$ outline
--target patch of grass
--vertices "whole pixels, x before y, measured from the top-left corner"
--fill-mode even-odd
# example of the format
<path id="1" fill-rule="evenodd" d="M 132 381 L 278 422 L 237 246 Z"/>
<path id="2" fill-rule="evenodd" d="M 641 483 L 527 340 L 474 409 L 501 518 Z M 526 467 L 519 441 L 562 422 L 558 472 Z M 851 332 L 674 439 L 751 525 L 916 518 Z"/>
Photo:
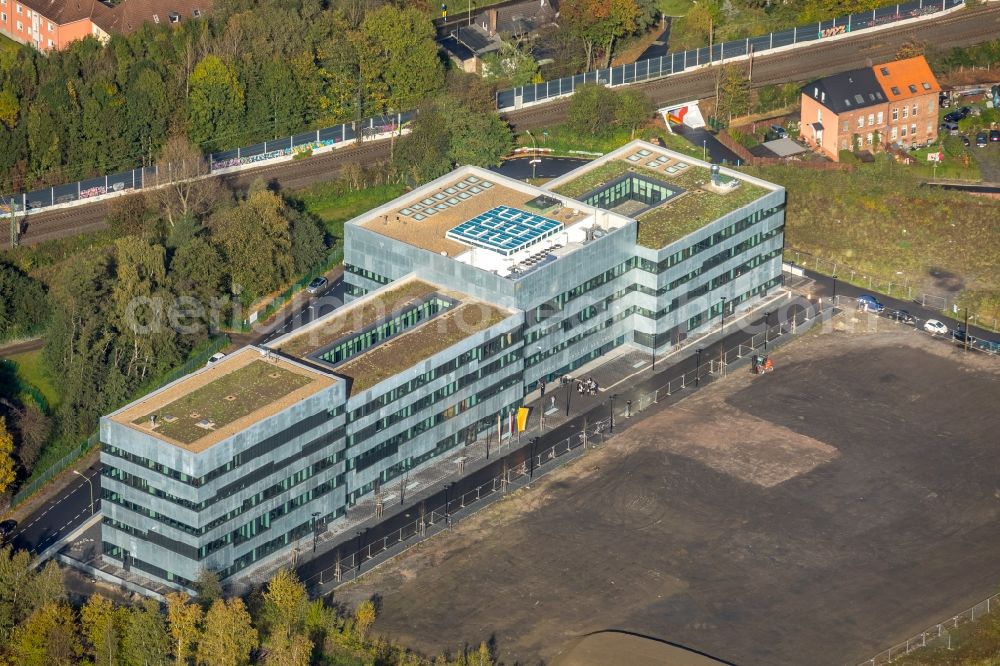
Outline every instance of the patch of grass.
<path id="1" fill-rule="evenodd" d="M 657 0 L 657 8 L 666 16 L 685 16 L 694 4 L 692 0 Z"/>
<path id="2" fill-rule="evenodd" d="M 295 356 L 303 356 L 323 347 L 354 331 L 358 331 L 393 312 L 397 311 L 412 301 L 433 293 L 436 289 L 433 285 L 419 280 L 407 280 L 375 296 L 366 299 L 354 306 L 346 308 L 337 316 L 324 321 L 322 325 L 306 329 L 299 335 L 293 337 L 279 347 L 280 351 Z"/>
<path id="3" fill-rule="evenodd" d="M 55 408 L 61 400 L 59 391 L 50 376 L 42 358 L 42 350 L 34 350 L 4 357 L 16 365 L 17 375 L 21 382 L 38 390 L 46 402 L 49 408 Z"/>
<path id="4" fill-rule="evenodd" d="M 960 137 L 945 135 L 931 147 L 923 148 L 912 152 L 915 162 L 911 167 L 916 174 L 925 179 L 937 178 L 979 181 L 981 177 L 979 167 L 971 152 L 976 149 L 973 143 L 968 149 L 963 145 Z M 929 162 L 927 158 L 928 154 L 944 151 L 944 161 L 937 164 L 936 169 L 933 162 Z"/>
<path id="5" fill-rule="evenodd" d="M 367 389 L 432 356 L 450 347 L 474 333 L 484 330 L 504 320 L 509 314 L 485 303 L 466 303 L 429 321 L 423 325 L 401 336 L 396 340 L 378 346 L 338 367 L 336 373 L 352 378 L 351 393 L 355 394 Z"/>
<path id="6" fill-rule="evenodd" d="M 228 373 L 156 410 L 158 417 L 157 433 L 189 445 L 212 431 L 197 424 L 204 420 L 212 423 L 211 429 L 221 428 L 281 398 L 310 383 L 313 379 L 308 376 L 296 373 L 261 360 L 255 360 L 245 366 Z M 148 423 L 149 413 L 132 421 L 136 425 Z"/>
<path id="7" fill-rule="evenodd" d="M 929 642 L 928 647 L 916 650 L 894 662 L 900 666 L 983 666 L 996 663 L 995 658 L 1000 652 L 1000 613 L 982 614 L 979 620 L 965 623 L 950 629 L 940 638 Z"/>
<path id="8" fill-rule="evenodd" d="M 787 190 L 786 245 L 829 260 L 842 263 L 886 281 L 901 282 L 908 279 L 915 292 L 937 280 L 930 272 L 951 273 L 962 278 L 966 290 L 1000 291 L 1000 215 L 1000 201 L 953 191 L 921 186 L 921 172 L 879 154 L 874 164 L 860 164 L 854 172 L 816 171 L 788 166 L 751 168 L 748 172 L 784 186 Z M 991 318 L 1000 314 L 980 311 L 982 316 Z"/>
<path id="9" fill-rule="evenodd" d="M 286 193 L 290 199 L 299 201 L 306 210 L 321 219 L 330 234 L 339 239 L 343 238 L 343 226 L 345 222 L 360 214 L 385 203 L 401 195 L 406 190 L 405 186 L 397 184 L 381 185 L 358 190 L 348 190 L 342 183 L 334 181 L 318 184 L 307 189 Z"/>
<path id="10" fill-rule="evenodd" d="M 647 169 L 619 159 L 602 165 L 559 187 L 554 191 L 572 197 L 578 197 L 630 171 L 642 174 L 665 183 L 677 185 L 685 190 L 684 194 L 655 208 L 639 217 L 637 240 L 644 247 L 660 249 L 725 214 L 748 204 L 767 193 L 764 188 L 743 181 L 735 190 L 722 194 L 703 189 L 702 185 L 710 180 L 709 169 L 693 166 L 674 174 Z"/>

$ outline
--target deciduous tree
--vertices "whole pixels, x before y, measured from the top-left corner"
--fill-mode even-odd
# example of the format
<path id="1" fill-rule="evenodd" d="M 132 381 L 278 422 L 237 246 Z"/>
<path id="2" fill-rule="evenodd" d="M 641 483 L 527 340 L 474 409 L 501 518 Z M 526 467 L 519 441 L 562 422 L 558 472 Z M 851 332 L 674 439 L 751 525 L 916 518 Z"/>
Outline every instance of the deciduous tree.
<path id="1" fill-rule="evenodd" d="M 168 139 L 157 163 L 157 173 L 156 182 L 163 187 L 150 190 L 150 197 L 163 213 L 171 227 L 180 218 L 186 216 L 201 217 L 208 213 L 226 198 L 225 192 L 216 178 L 199 178 L 209 172 L 208 164 L 198 148 L 181 135 L 176 135 Z"/>
<path id="2" fill-rule="evenodd" d="M 614 126 L 618 105 L 617 94 L 612 90 L 601 85 L 588 84 L 578 87 L 571 98 L 568 113 L 568 123 L 573 130 L 582 134 L 593 136 L 602 136 L 607 134 Z"/>
<path id="3" fill-rule="evenodd" d="M 121 663 L 120 655 L 123 630 L 128 619 L 128 610 L 121 608 L 116 608 L 110 600 L 98 594 L 93 594 L 81 609 L 80 616 L 82 633 L 88 644 L 88 651 L 93 659 L 95 666 L 116 666 Z"/>
<path id="4" fill-rule="evenodd" d="M 376 619 L 376 611 L 374 603 L 370 600 L 366 600 L 355 609 L 354 623 L 355 632 L 359 640 L 363 642 L 367 640 L 370 630 Z"/>
<path id="5" fill-rule="evenodd" d="M 219 599 L 214 601 L 205 616 L 204 629 L 197 648 L 197 663 L 206 666 L 241 666 L 249 663 L 250 652 L 258 646 L 258 635 L 252 625 L 250 617 L 241 599 L 237 598 L 226 601 Z"/>
<path id="6" fill-rule="evenodd" d="M 154 600 L 146 599 L 139 608 L 133 608 L 127 617 L 122 645 L 122 655 L 125 666 L 166 666 L 170 663 L 169 652 L 171 644 L 159 606 Z"/>
<path id="7" fill-rule="evenodd" d="M 7 488 L 16 480 L 15 465 L 13 454 L 13 435 L 8 431 L 5 417 L 0 416 L 0 493 L 6 492 Z"/>
<path id="8" fill-rule="evenodd" d="M 235 294 L 238 290 L 247 303 L 270 292 L 288 281 L 292 274 L 293 268 L 289 222 L 285 216 L 284 203 L 278 195 L 265 190 L 254 192 L 236 206 L 216 215 L 211 222 L 213 240 L 222 253 L 228 269 L 229 283 Z"/>
<path id="9" fill-rule="evenodd" d="M 72 609 L 64 603 L 52 602 L 37 609 L 15 630 L 12 645 L 12 650 L 19 666 L 73 666 L 82 652 L 77 634 L 75 620 Z"/>
<path id="10" fill-rule="evenodd" d="M 232 67 L 216 55 L 208 55 L 197 64 L 191 76 L 188 104 L 188 135 L 195 144 L 208 151 L 227 145 L 243 136 L 242 122 L 244 115 L 244 88 Z"/>
<path id="11" fill-rule="evenodd" d="M 196 604 L 192 603 L 188 595 L 181 593 L 172 593 L 167 595 L 167 616 L 170 636 L 173 641 L 173 651 L 176 666 L 182 666 L 186 665 L 198 641 L 203 613 L 200 607 Z"/>

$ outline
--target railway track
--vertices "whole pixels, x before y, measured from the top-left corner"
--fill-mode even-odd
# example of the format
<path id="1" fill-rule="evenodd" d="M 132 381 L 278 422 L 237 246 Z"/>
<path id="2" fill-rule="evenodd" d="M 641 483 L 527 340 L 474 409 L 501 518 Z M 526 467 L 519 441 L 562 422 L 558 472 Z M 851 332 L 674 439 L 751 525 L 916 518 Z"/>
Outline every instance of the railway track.
<path id="1" fill-rule="evenodd" d="M 995 38 L 1000 32 L 1000 5 L 965 10 L 917 23 L 815 44 L 810 47 L 755 57 L 753 70 L 754 86 L 791 82 L 827 75 L 851 67 L 861 67 L 893 56 L 904 43 L 915 40 L 941 47 L 963 46 Z M 221 176 L 226 185 L 236 190 L 244 189 L 258 177 L 279 188 L 298 188 L 331 179 L 348 163 L 367 165 L 389 158 L 390 146 L 388 141 L 378 141 L 315 156 L 306 160 L 284 162 Z M 29 217 L 27 229 L 21 240 L 26 245 L 103 228 L 107 209 L 105 201 Z M 714 96 L 716 69 L 701 69 L 695 71 L 637 84 L 657 106 Z M 503 114 L 516 130 L 541 128 L 561 122 L 566 116 L 569 101 L 564 99 Z"/>

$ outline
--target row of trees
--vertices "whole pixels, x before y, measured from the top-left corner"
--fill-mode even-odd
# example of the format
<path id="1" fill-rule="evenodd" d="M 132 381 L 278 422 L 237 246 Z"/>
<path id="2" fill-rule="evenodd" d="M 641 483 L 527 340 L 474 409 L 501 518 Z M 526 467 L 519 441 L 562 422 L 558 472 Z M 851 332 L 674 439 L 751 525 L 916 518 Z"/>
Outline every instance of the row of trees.
<path id="1" fill-rule="evenodd" d="M 231 148 L 316 127 L 412 108 L 443 86 L 443 68 L 428 15 L 399 0 L 303 0 L 299 2 L 233 0 L 217 3 L 210 18 L 190 20 L 179 26 L 146 24 L 130 36 L 114 36 L 106 47 L 88 38 L 62 51 L 44 55 L 31 49 L 19 49 L 0 66 L 0 191 L 11 191 L 154 163 L 169 136 L 184 133 L 203 151 Z"/>
<path id="2" fill-rule="evenodd" d="M 7 422 L 0 429 L 0 441 L 5 432 L 14 439 L 14 454 L 22 477 L 29 476 L 46 447 L 60 455 L 95 430 L 98 418 L 149 388 L 158 378 L 184 361 L 214 331 L 240 316 L 246 305 L 281 288 L 325 261 L 331 240 L 316 218 L 291 206 L 259 181 L 246 193 L 236 197 L 211 179 L 176 183 L 149 196 L 135 195 L 114 200 L 110 207 L 111 240 L 74 250 L 63 262 L 34 270 L 44 283 L 11 264 L 0 262 L 0 294 L 11 293 L 0 304 L 0 320 L 8 331 L 44 333 L 43 364 L 63 398 L 52 412 L 42 398 L 26 391 L 9 364 L 0 365 L 0 418 Z M 196 149 L 181 138 L 175 138 L 169 150 L 198 160 Z M 2 474 L 5 453 L 0 445 L 0 494 L 10 484 Z M 14 256 L 25 260 L 29 253 Z"/>
<path id="3" fill-rule="evenodd" d="M 149 599 L 120 605 L 96 593 L 78 608 L 68 602 L 60 569 L 52 561 L 36 572 L 27 551 L 12 552 L 9 547 L 0 551 L 0 663 L 21 666 L 67 666 L 86 663 L 96 666 L 244 666 L 255 663 L 271 666 L 308 666 L 312 664 L 356 666 L 491 666 L 495 663 L 487 645 L 430 661 L 370 633 L 377 614 L 373 602 L 364 602 L 349 616 L 319 600 L 309 601 L 304 585 L 288 570 L 280 571 L 263 590 L 252 593 L 247 600 L 222 597 L 219 585 L 210 575 L 203 576 L 201 593 L 196 601 L 181 593 L 168 594 L 165 605 Z"/>

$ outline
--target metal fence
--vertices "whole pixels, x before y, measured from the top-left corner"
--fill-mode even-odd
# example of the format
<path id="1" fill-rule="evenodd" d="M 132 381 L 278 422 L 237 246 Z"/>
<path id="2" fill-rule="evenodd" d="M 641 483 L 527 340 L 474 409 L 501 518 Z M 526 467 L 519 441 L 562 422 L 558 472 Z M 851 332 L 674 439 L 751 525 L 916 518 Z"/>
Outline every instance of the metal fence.
<path id="1" fill-rule="evenodd" d="M 76 446 L 64 456 L 20 489 L 13 497 L 11 501 L 11 508 L 15 507 L 22 503 L 36 492 L 53 478 L 64 471 L 94 448 L 99 442 L 98 433 L 93 433 L 83 442 Z M 141 388 L 136 394 L 141 395 L 170 383 L 204 365 L 210 357 L 224 347 L 229 344 L 229 338 L 225 334 L 215 338 L 187 361 L 158 380 L 156 384 Z"/>
<path id="2" fill-rule="evenodd" d="M 379 524 L 368 529 L 379 532 L 379 536 L 368 539 L 369 530 L 359 531 L 356 538 L 321 550 L 321 556 L 334 553 L 333 563 L 302 579 L 304 583 L 314 589 L 336 586 L 353 580 L 414 543 L 447 529 L 455 522 L 529 482 L 537 475 L 555 467 L 587 449 L 601 445 L 625 419 L 638 414 L 655 404 L 682 399 L 686 390 L 723 376 L 731 369 L 749 366 L 751 358 L 761 349 L 795 333 L 802 327 L 832 312 L 832 304 L 820 302 L 803 308 L 786 321 L 764 326 L 762 330 L 726 351 L 707 356 L 693 370 L 680 374 L 652 391 L 611 398 L 609 414 L 582 427 L 580 431 L 538 451 L 528 438 L 525 445 L 517 447 L 508 440 L 512 450 L 493 459 L 487 466 L 470 473 L 471 487 L 461 492 L 439 493 L 415 506 L 416 516 L 411 520 L 392 524 L 391 529 L 379 529 Z M 373 518 L 382 517 L 377 507 L 372 514 L 354 521 L 340 531 L 347 533 Z M 267 578 L 263 573 L 254 578 L 258 583 Z M 473 466 L 479 460 L 465 460 L 467 466 Z M 480 483 L 473 480 L 478 476 L 484 478 Z"/>
<path id="3" fill-rule="evenodd" d="M 520 108 L 524 105 L 572 94 L 578 86 L 589 83 L 612 86 L 626 85 L 665 77 L 707 64 L 722 63 L 729 59 L 762 54 L 772 50 L 806 42 L 812 42 L 863 29 L 912 19 L 941 12 L 964 4 L 964 0 L 915 0 L 906 3 L 882 7 L 829 20 L 754 37 L 726 42 L 618 66 L 502 91 L 496 93 L 496 108 L 501 111 Z"/>
<path id="4" fill-rule="evenodd" d="M 919 303 L 923 306 L 957 315 L 961 310 L 956 301 L 942 296 L 920 292 L 922 284 L 913 285 L 905 272 L 899 270 L 893 278 L 881 277 L 840 262 L 819 257 L 804 251 L 786 248 L 784 254 L 785 260 L 792 260 L 798 266 L 828 275 L 836 275 L 843 280 L 859 286 L 865 286 L 872 291 Z M 969 312 L 969 325 L 1000 332 L 1000 318 Z"/>
<path id="5" fill-rule="evenodd" d="M 879 666 L 883 664 L 888 664 L 916 650 L 931 646 L 952 648 L 952 637 L 950 631 L 966 623 L 972 622 L 979 618 L 996 610 L 1000 601 L 1000 594 L 995 594 L 970 608 L 942 622 L 932 626 L 900 643 L 879 653 L 870 659 L 859 663 L 858 666 Z"/>
<path id="6" fill-rule="evenodd" d="M 378 116 L 365 119 L 357 123 L 345 123 L 231 150 L 206 154 L 207 170 L 205 175 L 226 169 L 297 154 L 308 154 L 312 151 L 362 138 L 399 130 L 403 124 L 411 121 L 416 114 L 413 110 L 390 116 Z M 153 188 L 171 181 L 170 173 L 161 174 L 156 166 L 149 166 L 13 195 L 6 195 L 0 199 L 0 217 L 8 217 L 12 214 L 39 211 L 50 207 L 86 200 L 105 195 Z"/>
<path id="7" fill-rule="evenodd" d="M 964 4 L 965 0 L 914 0 L 906 3 L 889 6 L 755 37 L 732 41 L 632 63 L 497 92 L 496 109 L 503 111 L 572 94 L 578 86 L 589 83 L 613 86 L 628 85 L 681 73 L 692 68 L 802 43 L 820 40 L 866 28 L 909 20 L 955 8 Z M 316 150 L 357 139 L 397 130 L 416 116 L 416 111 L 407 111 L 391 116 L 376 116 L 354 123 L 346 123 L 207 155 L 208 173 Z M 169 174 L 160 174 L 156 166 L 149 166 L 17 194 L 0 196 L 0 218 L 94 198 L 105 195 L 147 189 L 169 181 Z"/>

